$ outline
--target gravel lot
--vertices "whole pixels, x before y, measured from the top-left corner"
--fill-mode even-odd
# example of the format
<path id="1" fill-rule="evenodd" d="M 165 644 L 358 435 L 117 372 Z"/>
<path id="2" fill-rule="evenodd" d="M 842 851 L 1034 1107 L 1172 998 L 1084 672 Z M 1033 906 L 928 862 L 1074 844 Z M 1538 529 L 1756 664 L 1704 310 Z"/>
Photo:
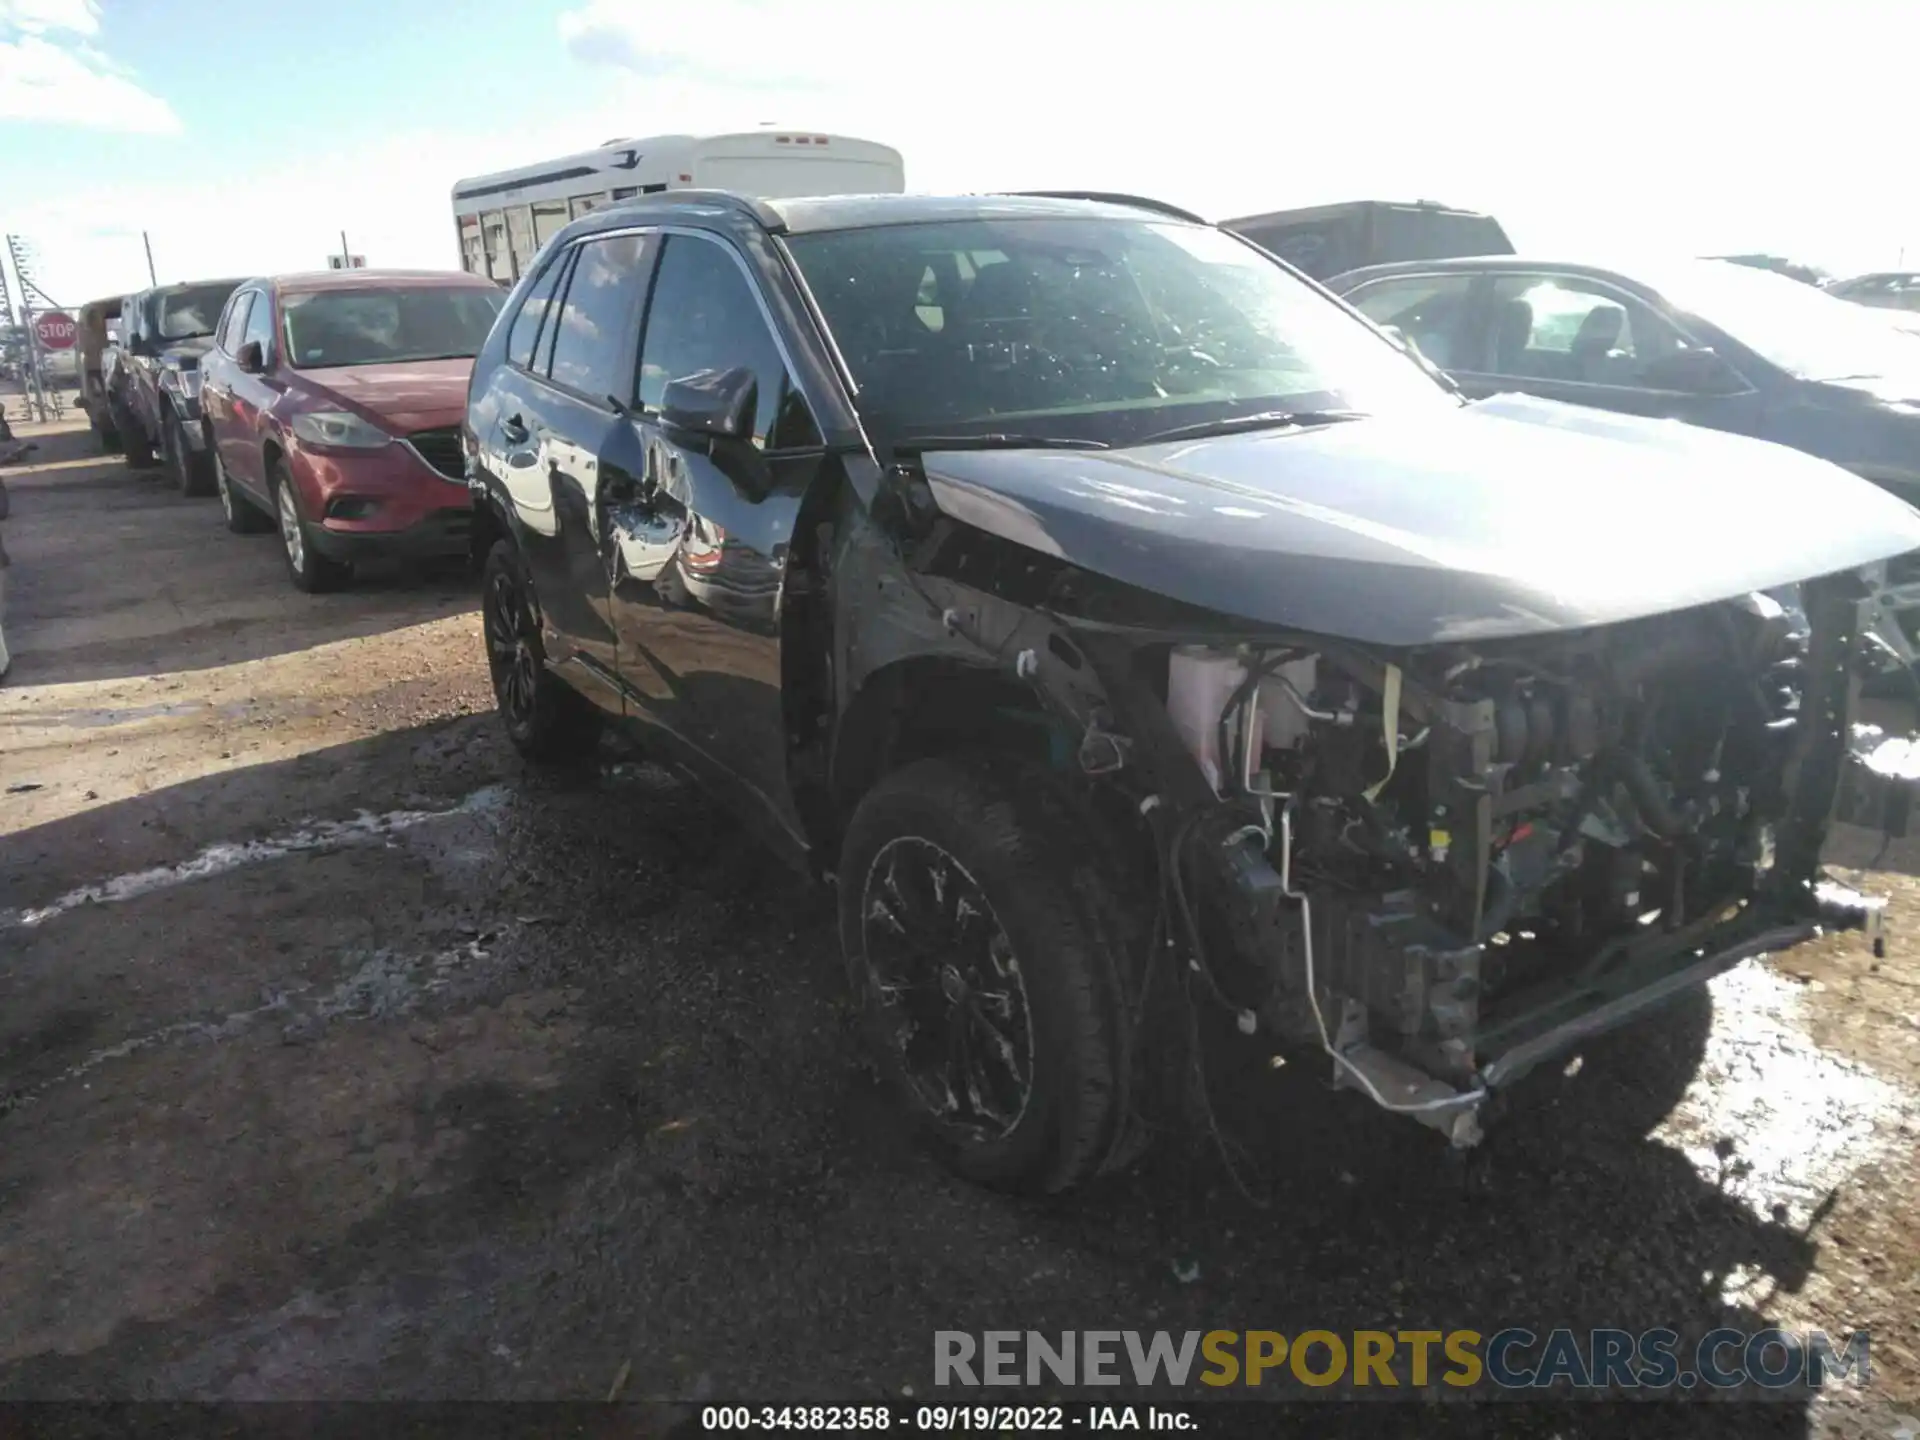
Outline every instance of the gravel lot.
<path id="1" fill-rule="evenodd" d="M 1063 1204 L 1018 1203 L 954 1183 L 907 1144 L 863 1057 L 844 1004 L 826 897 L 796 880 L 690 786 L 611 749 L 596 774 L 557 780 L 524 770 L 492 721 L 472 586 L 463 576 L 375 575 L 341 596 L 303 597 L 287 584 L 274 538 L 228 536 L 211 501 L 186 501 L 64 430 L 42 436 L 36 463 L 10 472 L 13 669 L 0 703 L 0 1397 L 603 1399 L 624 1368 L 628 1397 L 849 1399 L 930 1392 L 935 1329 L 1308 1328 L 1871 1326 L 1874 1393 L 1723 1406 L 1661 1404 L 1634 1430 L 1887 1437 L 1920 1403 L 1915 1140 L 1920 1082 L 1920 844 L 1894 844 L 1867 885 L 1895 894 L 1887 958 L 1844 936 L 1719 982 L 1707 1068 L 1651 1139 L 1627 1122 L 1672 1072 L 1672 1035 L 1655 1029 L 1520 1098 L 1494 1137 L 1490 1194 L 1449 1189 L 1434 1136 L 1378 1115 L 1304 1064 L 1257 1076 L 1225 1121 L 1253 1157 L 1255 1204 L 1236 1190 L 1209 1143 L 1168 1140 L 1144 1173 Z M 1571 1411 L 1511 1411 L 1509 1434 L 1574 1434 Z M 1427 1406 L 1371 1407 L 1406 1433 L 1433 1433 Z M 1835 863 L 1866 864 L 1878 837 L 1837 835 Z"/>

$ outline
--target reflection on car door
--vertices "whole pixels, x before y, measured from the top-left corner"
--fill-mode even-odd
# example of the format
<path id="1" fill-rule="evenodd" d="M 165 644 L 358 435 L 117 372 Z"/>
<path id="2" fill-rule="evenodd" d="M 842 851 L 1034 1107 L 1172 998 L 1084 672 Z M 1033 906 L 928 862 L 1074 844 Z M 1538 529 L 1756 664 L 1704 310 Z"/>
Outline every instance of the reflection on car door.
<path id="1" fill-rule="evenodd" d="M 802 833 L 789 788 L 780 666 L 779 616 L 785 568 L 801 504 L 823 458 L 819 435 L 743 259 L 717 236 L 677 232 L 666 237 L 647 311 L 631 433 L 636 441 L 632 462 L 607 475 L 605 530 L 621 671 L 633 703 L 684 745 L 691 760 L 743 804 L 770 815 L 796 837 Z M 742 366 L 757 376 L 757 402 L 750 465 L 766 467 L 756 482 L 724 472 L 709 446 L 662 424 L 661 406 L 669 380 Z"/>
<path id="2" fill-rule="evenodd" d="M 1757 434 L 1763 413 L 1758 394 L 1725 364 L 1688 372 L 1683 363 L 1688 352 L 1705 348 L 1674 319 L 1642 298 L 1601 280 L 1564 272 L 1494 273 L 1476 297 L 1484 312 L 1479 367 L 1455 367 L 1451 372 L 1464 391 L 1475 398 L 1515 390 L 1569 403 L 1653 418 L 1668 418 L 1739 433 Z"/>
<path id="3" fill-rule="evenodd" d="M 230 410 L 232 441 L 221 457 L 231 479 L 255 494 L 271 514 L 271 500 L 267 493 L 264 446 L 269 432 L 268 414 L 287 388 L 277 375 L 279 348 L 274 331 L 274 303 L 271 291 L 257 292 L 241 336 L 240 346 L 258 342 L 264 363 L 260 373 L 248 373 L 235 364 L 229 371 L 227 403 Z"/>
<path id="4" fill-rule="evenodd" d="M 609 579 L 602 558 L 603 479 L 608 451 L 617 449 L 630 429 L 618 397 L 631 392 L 640 310 L 655 243 L 644 231 L 586 237 L 567 255 L 553 257 L 533 284 L 508 336 L 508 363 L 494 368 L 487 397 L 475 408 L 490 432 L 479 437 L 520 521 L 522 552 L 541 612 L 549 657 L 570 671 L 568 678 L 617 710 L 625 707 L 607 604 Z"/>
<path id="5" fill-rule="evenodd" d="M 215 345 L 202 361 L 202 409 L 216 455 L 231 469 L 229 457 L 237 429 L 232 395 L 235 366 L 231 357 L 238 349 L 256 292 L 242 287 L 231 297 L 217 333 Z"/>

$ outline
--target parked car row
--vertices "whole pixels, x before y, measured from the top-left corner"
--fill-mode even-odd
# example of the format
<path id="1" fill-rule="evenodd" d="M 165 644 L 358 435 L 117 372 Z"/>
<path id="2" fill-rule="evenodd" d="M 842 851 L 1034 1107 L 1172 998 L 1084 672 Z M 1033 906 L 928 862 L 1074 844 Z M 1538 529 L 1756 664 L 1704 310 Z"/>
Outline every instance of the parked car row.
<path id="1" fill-rule="evenodd" d="M 430 559 L 465 555 L 471 518 L 459 435 L 471 366 L 504 299 L 496 285 L 462 273 L 357 270 L 250 280 L 233 292 L 202 365 L 201 400 L 214 484 L 231 531 L 278 528 L 293 584 L 309 592 L 334 588 L 350 577 L 355 561 L 382 556 Z"/>
<path id="2" fill-rule="evenodd" d="M 1822 434 L 1803 385 L 1831 386 L 1865 432 L 1853 461 L 1898 467 L 1897 405 L 1830 356 L 1838 331 L 1746 326 L 1735 289 L 1654 290 L 1616 273 L 1505 261 L 1368 273 L 1354 297 L 1480 389 L 1543 394 L 1466 395 L 1350 307 L 1250 241 L 1162 205 L 1112 198 L 899 195 L 760 201 L 694 192 L 637 197 L 559 227 L 516 280 L 475 361 L 461 435 L 483 576 L 483 640 L 506 733 L 531 760 L 577 762 L 604 725 L 634 728 L 653 755 L 697 775 L 801 868 L 838 884 L 840 943 L 876 1052 L 902 1103 L 960 1173 L 994 1184 L 1057 1191 L 1130 1159 L 1159 1124 L 1154 1076 L 1202 1074 L 1163 1047 L 1198 1043 L 1192 1009 L 1219 1009 L 1226 1041 L 1317 1056 L 1337 1085 L 1471 1148 L 1492 1095 L 1753 955 L 1879 921 L 1880 905 L 1825 876 L 1818 859 L 1843 776 L 1862 637 L 1862 570 L 1920 550 L 1920 511 L 1859 472 L 1758 436 Z M 1669 396 L 1613 416 L 1563 397 Z"/>
<path id="3" fill-rule="evenodd" d="M 119 443 L 130 466 L 151 466 L 158 457 L 183 495 L 218 494 L 231 531 L 278 530 L 294 585 L 317 592 L 345 583 L 357 561 L 388 555 L 424 559 L 465 555 L 471 513 L 458 437 L 472 361 L 504 299 L 497 285 L 458 272 L 354 270 L 165 285 L 126 298 L 119 307 L 125 337 L 101 361 L 100 404 L 88 407 L 97 434 Z"/>

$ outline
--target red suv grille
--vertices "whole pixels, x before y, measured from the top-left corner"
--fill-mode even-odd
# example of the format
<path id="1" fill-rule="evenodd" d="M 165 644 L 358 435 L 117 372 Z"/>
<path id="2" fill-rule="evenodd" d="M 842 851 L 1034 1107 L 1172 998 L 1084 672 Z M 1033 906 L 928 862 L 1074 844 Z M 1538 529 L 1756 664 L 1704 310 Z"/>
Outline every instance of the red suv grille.
<path id="1" fill-rule="evenodd" d="M 412 432 L 404 438 L 429 465 L 447 479 L 461 481 L 465 479 L 464 457 L 459 426 L 450 426 Z"/>

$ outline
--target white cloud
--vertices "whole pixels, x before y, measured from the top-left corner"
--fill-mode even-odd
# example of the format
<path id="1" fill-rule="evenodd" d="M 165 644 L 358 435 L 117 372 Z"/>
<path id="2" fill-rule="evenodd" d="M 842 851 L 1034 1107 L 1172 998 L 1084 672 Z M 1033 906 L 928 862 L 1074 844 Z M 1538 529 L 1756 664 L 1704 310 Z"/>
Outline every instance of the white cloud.
<path id="1" fill-rule="evenodd" d="M 100 12 L 97 0 L 0 0 L 0 28 L 13 28 L 30 35 L 40 35 L 53 31 L 91 37 L 99 33 Z"/>
<path id="2" fill-rule="evenodd" d="M 0 41 L 0 120 L 69 125 L 131 133 L 178 134 L 183 127 L 167 101 L 145 90 L 90 45 L 59 45 L 36 33 L 22 33 L 18 39 Z"/>
<path id="3" fill-rule="evenodd" d="M 0 119 L 69 125 L 131 133 L 176 134 L 183 128 L 169 104 L 136 84 L 125 68 L 111 60 L 91 43 L 99 35 L 101 15 L 97 0 L 0 0 Z"/>

